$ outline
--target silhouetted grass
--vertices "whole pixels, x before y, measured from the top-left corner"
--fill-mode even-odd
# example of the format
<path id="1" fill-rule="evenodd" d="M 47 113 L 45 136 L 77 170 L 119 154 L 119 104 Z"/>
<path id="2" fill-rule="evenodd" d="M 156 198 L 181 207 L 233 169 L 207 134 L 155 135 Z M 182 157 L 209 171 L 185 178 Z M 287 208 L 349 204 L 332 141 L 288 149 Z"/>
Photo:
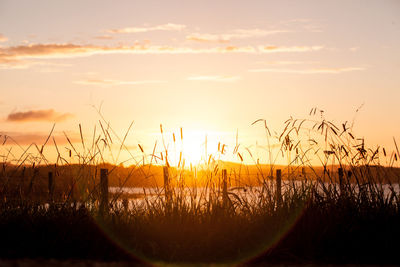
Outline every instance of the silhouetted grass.
<path id="1" fill-rule="evenodd" d="M 264 120 L 254 122 L 264 122 L 269 145 L 275 137 L 281 144 L 277 154 L 284 155 L 288 162 L 287 166 L 277 166 L 271 147 L 267 147 L 269 162 L 263 165 L 255 159 L 256 165 L 232 164 L 219 160 L 224 153 L 224 144 L 219 145 L 219 155 L 211 155 L 195 170 L 185 168 L 181 153 L 177 166 L 169 168 L 172 189 L 168 198 L 162 183 L 162 169 L 153 165 L 153 160 L 168 167 L 171 163 L 167 149 L 159 156 L 154 152 L 145 156 L 151 158 L 149 165 L 143 165 L 144 159 L 128 168 L 106 163 L 103 156 L 113 143 L 119 146 L 118 158 L 121 151 L 127 149 L 124 144 L 126 137 L 119 139 L 107 122 L 100 122 L 101 134 L 94 132 L 92 145 L 85 144 L 80 126 L 82 140 L 81 151 L 71 141 L 67 159 L 59 153 L 56 165 L 48 163 L 40 147 L 36 155 L 27 153 L 15 161 L 5 160 L 1 176 L 0 227 L 0 258 L 41 258 L 115 260 L 127 260 L 138 259 L 144 262 L 159 264 L 170 262 L 195 263 L 263 263 L 267 262 L 310 263 L 353 263 L 400 264 L 397 253 L 400 236 L 400 214 L 399 171 L 394 165 L 399 155 L 397 149 L 388 155 L 383 148 L 367 149 L 363 139 L 357 139 L 345 123 L 341 129 L 321 116 L 320 120 L 287 120 L 281 133 L 273 137 Z M 112 194 L 109 205 L 109 212 L 101 213 L 99 207 L 99 168 L 109 168 L 111 185 L 122 188 L 129 185 L 153 186 L 153 194 L 143 188 L 143 202 L 138 202 L 122 191 Z M 48 171 L 54 172 L 57 180 L 54 199 L 49 199 L 46 180 Z M 224 193 L 220 169 L 228 167 L 230 186 Z M 278 194 L 275 172 L 277 168 L 283 169 L 282 193 Z M 240 150 L 238 143 L 233 151 L 242 162 L 246 149 Z M 319 159 L 320 168 L 312 166 L 312 157 Z M 338 176 L 338 167 L 343 171 L 343 176 Z M 78 162 L 71 162 L 74 155 Z M 253 157 L 251 151 L 247 149 L 249 156 Z"/>

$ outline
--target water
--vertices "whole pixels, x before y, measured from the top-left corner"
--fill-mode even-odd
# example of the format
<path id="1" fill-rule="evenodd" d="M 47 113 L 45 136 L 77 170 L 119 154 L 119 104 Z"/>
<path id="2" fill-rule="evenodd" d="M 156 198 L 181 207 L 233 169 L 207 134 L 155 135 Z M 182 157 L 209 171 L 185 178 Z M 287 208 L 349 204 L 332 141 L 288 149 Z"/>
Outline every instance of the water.
<path id="1" fill-rule="evenodd" d="M 139 187 L 109 187 L 110 197 L 110 203 L 115 207 L 125 209 L 130 209 L 143 210 L 149 207 L 154 206 L 162 207 L 162 205 L 165 201 L 165 195 L 163 187 L 149 187 L 145 188 Z M 257 205 L 261 196 L 276 195 L 276 184 L 272 182 L 263 187 L 257 186 L 229 187 L 227 192 L 230 199 L 237 202 L 244 202 L 250 205 Z M 182 201 L 189 205 L 206 206 L 208 201 L 210 201 L 210 192 L 215 201 L 215 196 L 222 198 L 222 192 L 219 188 L 213 189 L 202 187 L 185 187 L 183 190 L 175 188 L 175 195 L 180 197 Z M 308 187 L 312 185 L 313 181 L 289 181 L 282 181 L 281 193 L 284 199 L 286 193 L 291 194 L 295 189 L 297 193 L 307 192 Z M 400 192 L 400 185 L 397 183 L 391 185 L 387 184 L 372 184 L 373 188 L 372 192 L 382 192 L 384 198 L 390 198 L 393 190 L 399 198 Z M 335 190 L 340 193 L 340 184 L 324 183 L 316 185 L 317 190 L 323 195 L 325 185 L 327 190 L 331 192 Z M 350 187 L 351 194 L 358 194 L 361 188 L 356 184 L 351 184 Z M 370 194 L 370 189 L 368 185 L 361 185 L 364 191 Z M 72 206 L 76 205 L 77 209 L 83 203 L 79 202 L 68 204 Z M 46 202 L 43 207 L 48 210 L 50 204 Z M 93 203 L 90 205 L 96 205 Z"/>
<path id="2" fill-rule="evenodd" d="M 110 187 L 109 192 L 113 194 L 122 194 L 120 198 L 114 202 L 117 206 L 123 206 L 123 199 L 128 199 L 128 208 L 143 208 L 148 207 L 148 204 L 161 204 L 165 198 L 164 189 L 151 187 L 147 188 L 131 187 Z M 256 186 L 232 187 L 228 188 L 228 196 L 233 200 L 245 201 L 249 204 L 256 204 L 259 200 L 261 196 L 266 196 L 269 194 L 276 194 L 276 188 L 274 183 L 270 183 L 266 187 Z M 214 190 L 209 188 L 199 187 L 195 188 L 187 187 L 182 190 L 174 188 L 175 194 L 180 196 L 182 200 L 186 201 L 186 204 L 193 205 L 204 205 L 209 201 L 210 195 L 222 197 L 222 191 L 217 188 Z M 400 187 L 398 183 L 390 185 L 388 184 L 383 184 L 361 185 L 360 187 L 356 184 L 351 184 L 349 190 L 354 194 L 359 194 L 360 188 L 369 194 L 371 191 L 369 186 L 372 186 L 372 192 L 382 192 L 384 198 L 390 198 L 393 190 L 397 196 L 400 194 Z M 293 189 L 297 192 L 306 192 L 308 187 L 314 182 L 294 181 L 282 181 L 282 186 L 281 191 L 282 195 L 293 193 Z M 340 192 L 340 184 L 324 183 L 316 185 L 318 192 L 324 193 L 324 185 L 327 190 Z"/>

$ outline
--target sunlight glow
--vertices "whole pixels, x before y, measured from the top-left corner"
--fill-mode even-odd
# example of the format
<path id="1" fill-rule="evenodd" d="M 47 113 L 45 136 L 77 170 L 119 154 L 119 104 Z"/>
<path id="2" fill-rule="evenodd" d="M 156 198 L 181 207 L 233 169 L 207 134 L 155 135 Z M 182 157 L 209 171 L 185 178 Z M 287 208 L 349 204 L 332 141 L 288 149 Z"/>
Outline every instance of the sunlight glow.
<path id="1" fill-rule="evenodd" d="M 164 140 L 165 148 L 167 148 L 169 157 L 168 156 L 169 163 L 173 166 L 188 168 L 190 168 L 190 165 L 195 166 L 207 163 L 210 156 L 215 159 L 225 155 L 220 154 L 218 150 L 218 145 L 221 141 L 221 137 L 225 133 L 215 132 L 211 132 L 196 130 L 190 130 L 186 131 L 180 128 L 177 132 L 164 132 Z"/>

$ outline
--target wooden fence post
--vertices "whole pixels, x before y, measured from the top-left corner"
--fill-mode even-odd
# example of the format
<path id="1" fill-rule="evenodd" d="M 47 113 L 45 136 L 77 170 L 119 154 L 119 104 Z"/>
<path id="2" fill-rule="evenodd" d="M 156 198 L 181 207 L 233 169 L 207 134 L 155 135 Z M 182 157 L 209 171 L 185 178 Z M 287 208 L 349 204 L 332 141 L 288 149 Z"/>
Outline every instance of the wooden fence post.
<path id="1" fill-rule="evenodd" d="M 223 203 L 223 207 L 227 207 L 228 201 L 227 183 L 227 171 L 228 170 L 224 169 L 222 171 L 222 191 Z"/>
<path id="2" fill-rule="evenodd" d="M 122 201 L 122 204 L 125 212 L 128 212 L 129 208 L 129 200 L 126 198 L 125 197 Z"/>
<path id="3" fill-rule="evenodd" d="M 170 205 L 171 196 L 170 187 L 169 172 L 169 168 L 166 166 L 164 166 L 163 169 L 164 185 L 164 189 L 165 199 L 168 205 L 169 203 Z"/>
<path id="4" fill-rule="evenodd" d="M 100 204 L 100 211 L 103 215 L 106 212 L 108 212 L 108 205 L 109 201 L 108 194 L 108 169 L 101 169 L 100 172 L 100 191 L 101 195 Z"/>
<path id="5" fill-rule="evenodd" d="M 344 173 L 342 168 L 338 168 L 339 183 L 340 193 L 343 194 L 344 194 L 345 190 L 344 179 Z"/>
<path id="6" fill-rule="evenodd" d="M 20 179 L 18 190 L 20 195 L 20 199 L 22 199 L 23 192 L 27 191 L 25 189 L 25 175 L 26 167 L 24 166 L 22 170 L 22 173 Z"/>
<path id="7" fill-rule="evenodd" d="M 53 202 L 55 184 L 54 181 L 53 172 L 48 172 L 48 184 L 49 198 L 50 202 Z"/>
<path id="8" fill-rule="evenodd" d="M 282 199 L 281 182 L 282 177 L 281 169 L 277 169 L 276 172 L 276 195 L 278 207 L 281 203 Z"/>
<path id="9" fill-rule="evenodd" d="M 73 201 L 74 201 L 74 192 L 75 184 L 74 179 L 71 175 L 70 180 L 70 187 L 71 187 L 69 195 L 70 195 L 70 200 Z"/>

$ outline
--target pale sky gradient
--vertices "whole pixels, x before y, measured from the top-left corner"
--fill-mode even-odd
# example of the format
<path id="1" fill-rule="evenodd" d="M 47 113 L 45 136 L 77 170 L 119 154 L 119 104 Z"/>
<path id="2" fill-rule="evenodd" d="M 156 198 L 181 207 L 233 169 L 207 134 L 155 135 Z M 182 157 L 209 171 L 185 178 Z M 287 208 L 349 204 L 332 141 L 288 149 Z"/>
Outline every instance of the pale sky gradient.
<path id="1" fill-rule="evenodd" d="M 88 137 L 99 117 L 92 105 L 101 106 L 105 117 L 122 136 L 132 120 L 135 124 L 127 142 L 133 147 L 140 143 L 150 151 L 161 122 L 167 131 L 178 132 L 181 126 L 194 143 L 206 133 L 216 139 L 233 143 L 238 129 L 241 143 L 246 147 L 262 141 L 263 128 L 249 125 L 259 118 L 266 119 L 271 128 L 279 132 L 288 116 L 304 118 L 313 106 L 324 110 L 327 118 L 337 123 L 353 120 L 357 107 L 364 104 L 356 116 L 355 131 L 358 136 L 365 137 L 369 144 L 392 145 L 392 137 L 400 138 L 400 1 L 389 1 L 121 1 L 0 1 L 0 131 L 12 135 L 25 135 L 32 140 L 48 133 L 56 121 L 55 134 L 65 132 L 76 133 L 80 122 Z"/>

